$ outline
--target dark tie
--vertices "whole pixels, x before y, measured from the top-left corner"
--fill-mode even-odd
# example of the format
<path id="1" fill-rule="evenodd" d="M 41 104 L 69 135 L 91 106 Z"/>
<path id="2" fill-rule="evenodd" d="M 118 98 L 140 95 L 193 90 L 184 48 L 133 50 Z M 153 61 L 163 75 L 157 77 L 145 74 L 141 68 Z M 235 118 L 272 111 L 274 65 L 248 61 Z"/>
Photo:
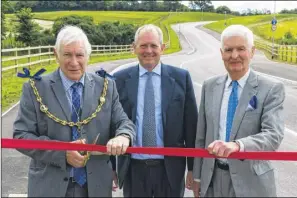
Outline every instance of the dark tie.
<path id="1" fill-rule="evenodd" d="M 226 142 L 229 142 L 230 138 L 231 131 L 232 129 L 232 125 L 234 116 L 238 102 L 238 82 L 236 81 L 232 81 L 232 90 L 229 98 L 228 105 L 227 115 L 226 130 Z"/>
<path id="2" fill-rule="evenodd" d="M 75 83 L 71 86 L 72 90 L 72 115 L 71 117 L 73 122 L 77 122 L 79 120 L 80 108 L 80 96 L 78 90 L 80 85 L 81 86 L 83 85 L 79 82 L 80 83 Z M 86 182 L 86 172 L 85 167 L 80 167 L 82 168 L 73 168 L 73 176 L 76 182 L 81 186 L 83 186 Z M 73 128 L 72 126 L 72 140 L 74 141 L 78 139 L 79 137 L 78 129 L 75 125 Z"/>
<path id="3" fill-rule="evenodd" d="M 155 112 L 155 103 L 154 90 L 152 80 L 152 72 L 147 72 L 148 77 L 147 80 L 145 89 L 144 100 L 143 122 L 143 128 L 142 143 L 144 147 L 152 147 L 156 146 L 156 131 Z"/>

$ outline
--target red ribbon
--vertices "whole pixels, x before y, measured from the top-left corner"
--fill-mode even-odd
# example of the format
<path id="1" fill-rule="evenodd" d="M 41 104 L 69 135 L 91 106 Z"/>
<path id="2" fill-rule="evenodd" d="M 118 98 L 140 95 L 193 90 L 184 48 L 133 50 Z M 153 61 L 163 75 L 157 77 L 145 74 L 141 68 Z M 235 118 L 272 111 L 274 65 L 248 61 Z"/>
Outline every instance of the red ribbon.
<path id="1" fill-rule="evenodd" d="M 80 144 L 65 142 L 53 141 L 37 140 L 33 140 L 15 139 L 1 138 L 1 148 L 25 149 L 48 150 L 70 150 L 89 151 L 93 151 L 106 152 L 106 146 L 99 145 L 85 144 Z M 167 147 L 163 148 L 151 147 L 129 147 L 126 152 L 129 153 L 154 154 L 158 155 L 175 156 L 191 157 L 212 158 L 216 158 L 216 156 L 209 154 L 207 150 L 203 149 L 195 148 L 185 148 Z M 236 159 L 241 159 L 264 160 L 274 160 L 293 161 L 297 161 L 297 152 L 267 152 L 239 152 L 233 153 L 227 158 Z"/>

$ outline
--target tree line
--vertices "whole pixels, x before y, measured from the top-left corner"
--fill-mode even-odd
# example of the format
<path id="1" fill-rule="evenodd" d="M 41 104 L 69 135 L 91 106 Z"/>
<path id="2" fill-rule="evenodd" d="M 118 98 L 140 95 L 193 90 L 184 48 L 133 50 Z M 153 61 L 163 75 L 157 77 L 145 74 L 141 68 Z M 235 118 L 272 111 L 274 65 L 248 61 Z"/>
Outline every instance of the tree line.
<path id="1" fill-rule="evenodd" d="M 89 16 L 83 16 L 73 15 L 62 17 L 57 18 L 54 22 L 52 29 L 47 29 L 43 30 L 40 26 L 33 21 L 33 15 L 31 8 L 23 8 L 19 11 L 15 13 L 18 21 L 15 32 L 13 32 L 13 36 L 17 42 L 22 44 L 19 46 L 15 46 L 15 43 L 7 44 L 1 47 L 7 48 L 20 47 L 27 46 L 54 45 L 56 37 L 61 28 L 66 25 L 75 25 L 79 27 L 84 30 L 87 35 L 89 40 L 92 45 L 120 45 L 131 44 L 134 39 L 134 33 L 138 27 L 132 24 L 126 24 L 118 22 L 105 22 L 98 24 L 94 23 L 93 17 Z M 7 35 L 11 36 L 12 34 Z"/>
<path id="2" fill-rule="evenodd" d="M 179 1 L 159 1 L 155 0 L 145 1 L 139 1 L 135 0 L 127 1 L 112 1 L 108 0 L 86 1 L 79 1 L 69 0 L 67 1 L 10 1 L 10 6 L 6 13 L 12 13 L 19 10 L 23 8 L 31 8 L 33 12 L 46 12 L 50 11 L 73 10 L 102 10 L 109 11 L 113 10 L 120 11 L 172 11 L 181 10 L 185 11 L 190 9 Z"/>

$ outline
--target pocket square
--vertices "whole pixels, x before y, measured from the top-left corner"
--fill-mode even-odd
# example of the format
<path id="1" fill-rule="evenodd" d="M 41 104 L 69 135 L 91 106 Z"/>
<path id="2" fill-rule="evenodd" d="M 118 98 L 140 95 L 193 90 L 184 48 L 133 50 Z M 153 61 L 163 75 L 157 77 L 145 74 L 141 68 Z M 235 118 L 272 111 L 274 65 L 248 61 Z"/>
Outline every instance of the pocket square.
<path id="1" fill-rule="evenodd" d="M 254 95 L 250 100 L 248 105 L 246 111 L 251 111 L 257 109 L 257 97 Z"/>

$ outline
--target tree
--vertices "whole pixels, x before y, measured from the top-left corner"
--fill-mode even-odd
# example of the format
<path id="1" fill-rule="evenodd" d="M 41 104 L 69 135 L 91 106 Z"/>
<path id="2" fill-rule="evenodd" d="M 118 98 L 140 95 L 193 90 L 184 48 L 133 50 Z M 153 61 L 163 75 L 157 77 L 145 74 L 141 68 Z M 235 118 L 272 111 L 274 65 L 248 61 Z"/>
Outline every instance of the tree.
<path id="1" fill-rule="evenodd" d="M 230 7 L 229 9 L 227 6 L 218 6 L 220 7 L 216 8 L 216 13 L 220 13 L 224 14 L 224 13 L 228 14 L 232 14 L 231 13 Z"/>
<path id="2" fill-rule="evenodd" d="M 23 42 L 24 44 L 29 45 L 34 42 L 37 38 L 38 31 L 37 28 L 39 26 L 32 21 L 33 15 L 31 12 L 31 8 L 22 8 L 21 10 L 16 13 L 19 23 L 16 28 L 18 33 L 16 36 L 16 40 L 19 41 Z"/>
<path id="3" fill-rule="evenodd" d="M 194 0 L 196 1 L 191 1 L 190 4 L 191 7 L 195 9 L 197 9 L 201 11 L 203 10 L 203 11 L 207 10 L 211 10 L 211 8 L 213 8 L 212 2 L 209 0 Z"/>

